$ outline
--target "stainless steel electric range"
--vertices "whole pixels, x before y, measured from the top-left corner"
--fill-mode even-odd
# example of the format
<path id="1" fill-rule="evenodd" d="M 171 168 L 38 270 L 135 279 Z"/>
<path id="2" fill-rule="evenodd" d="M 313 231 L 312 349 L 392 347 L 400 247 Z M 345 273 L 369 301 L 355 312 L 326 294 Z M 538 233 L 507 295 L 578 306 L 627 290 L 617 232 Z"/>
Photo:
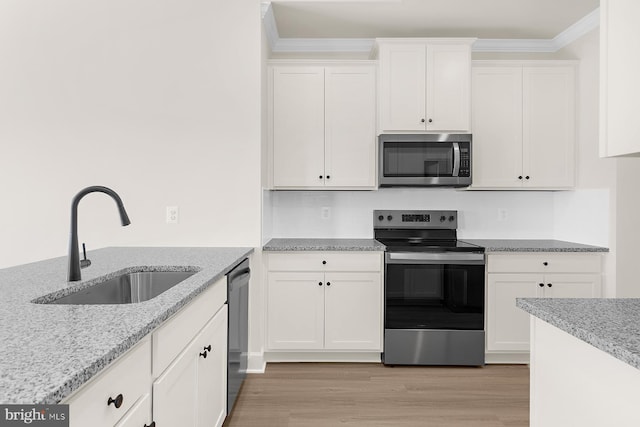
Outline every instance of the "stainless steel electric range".
<path id="1" fill-rule="evenodd" d="M 383 363 L 389 365 L 484 365 L 485 334 L 484 329 L 485 274 L 484 267 L 485 263 L 484 248 L 457 240 L 457 211 L 421 211 L 375 210 L 374 215 L 374 237 L 386 246 L 385 261 L 385 307 Z"/>

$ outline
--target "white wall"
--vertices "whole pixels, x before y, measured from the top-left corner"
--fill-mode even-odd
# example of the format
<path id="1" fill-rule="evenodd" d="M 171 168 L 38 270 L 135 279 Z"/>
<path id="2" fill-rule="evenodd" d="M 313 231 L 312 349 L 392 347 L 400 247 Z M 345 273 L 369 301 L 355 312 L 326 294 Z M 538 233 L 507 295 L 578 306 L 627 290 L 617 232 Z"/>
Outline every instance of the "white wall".
<path id="1" fill-rule="evenodd" d="M 260 85 L 260 9 L 258 0 L 229 1 L 225 0 L 103 0 L 84 2 L 69 0 L 12 0 L 0 3 L 0 195 L 0 267 L 66 254 L 70 203 L 74 194 L 87 185 L 106 185 L 120 193 L 133 223 L 130 227 L 120 228 L 114 203 L 102 194 L 90 194 L 80 203 L 80 239 L 91 248 L 116 245 L 157 245 L 258 246 L 261 238 L 260 223 Z M 165 224 L 165 206 L 179 205 L 180 224 Z"/>

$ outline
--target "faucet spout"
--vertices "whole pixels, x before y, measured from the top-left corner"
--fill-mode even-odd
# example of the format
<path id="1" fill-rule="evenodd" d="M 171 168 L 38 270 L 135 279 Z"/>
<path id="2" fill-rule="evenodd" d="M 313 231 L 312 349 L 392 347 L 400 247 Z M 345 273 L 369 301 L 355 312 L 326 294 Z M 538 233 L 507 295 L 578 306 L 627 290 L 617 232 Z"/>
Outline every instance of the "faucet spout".
<path id="1" fill-rule="evenodd" d="M 69 244 L 68 269 L 68 282 L 81 280 L 81 272 L 79 252 L 78 241 L 77 221 L 78 215 L 78 205 L 81 199 L 86 195 L 93 192 L 101 192 L 110 196 L 116 202 L 119 213 L 122 226 L 126 226 L 131 223 L 122 201 L 118 194 L 109 188 L 102 186 L 90 186 L 77 193 L 72 200 L 71 213 L 70 239 Z"/>

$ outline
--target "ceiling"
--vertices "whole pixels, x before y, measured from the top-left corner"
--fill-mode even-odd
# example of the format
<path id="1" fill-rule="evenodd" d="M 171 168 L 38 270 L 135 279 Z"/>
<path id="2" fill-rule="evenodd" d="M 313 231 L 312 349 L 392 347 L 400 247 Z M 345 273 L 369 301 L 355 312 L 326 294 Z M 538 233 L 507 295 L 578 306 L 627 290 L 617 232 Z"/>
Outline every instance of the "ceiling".
<path id="1" fill-rule="evenodd" d="M 599 7 L 599 0 L 352 0 L 348 1 L 334 0 L 280 0 L 271 2 L 279 36 L 283 38 L 365 38 L 388 37 L 477 37 L 483 39 L 551 39 Z"/>

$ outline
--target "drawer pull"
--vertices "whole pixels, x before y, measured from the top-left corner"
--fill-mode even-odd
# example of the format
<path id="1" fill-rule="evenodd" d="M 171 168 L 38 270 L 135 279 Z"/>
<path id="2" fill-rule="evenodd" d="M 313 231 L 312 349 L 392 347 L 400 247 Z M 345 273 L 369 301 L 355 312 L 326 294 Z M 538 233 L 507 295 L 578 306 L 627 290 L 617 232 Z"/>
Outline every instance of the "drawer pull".
<path id="1" fill-rule="evenodd" d="M 319 282 L 318 285 L 321 286 L 324 284 L 321 282 Z"/>
<path id="2" fill-rule="evenodd" d="M 206 350 L 203 352 L 199 353 L 199 357 L 200 356 L 206 359 L 207 357 L 207 352 Z"/>
<path id="3" fill-rule="evenodd" d="M 148 425 L 145 423 L 144 427 L 156 427 L 156 424 L 154 420 L 150 425 Z"/>
<path id="4" fill-rule="evenodd" d="M 322 262 L 323 265 L 326 265 L 327 263 L 326 259 L 325 261 L 324 259 Z"/>
<path id="5" fill-rule="evenodd" d="M 211 345 L 207 345 L 209 346 L 204 347 L 204 350 L 206 350 L 210 352 L 211 352 L 211 347 L 212 349 Z"/>
<path id="6" fill-rule="evenodd" d="M 123 402 L 123 395 L 119 393 L 115 399 L 111 398 L 110 396 L 108 400 L 108 405 L 114 404 L 115 408 L 120 408 Z"/>
<path id="7" fill-rule="evenodd" d="M 544 287 L 544 283 L 539 283 L 539 287 Z"/>
<path id="8" fill-rule="evenodd" d="M 332 284 L 329 282 L 328 281 L 326 285 L 329 286 Z"/>
<path id="9" fill-rule="evenodd" d="M 552 284 L 550 282 L 547 286 L 550 288 L 551 286 L 552 288 Z"/>
<path id="10" fill-rule="evenodd" d="M 543 262 L 544 267 L 545 266 L 548 266 L 548 262 L 544 261 L 546 262 Z"/>

